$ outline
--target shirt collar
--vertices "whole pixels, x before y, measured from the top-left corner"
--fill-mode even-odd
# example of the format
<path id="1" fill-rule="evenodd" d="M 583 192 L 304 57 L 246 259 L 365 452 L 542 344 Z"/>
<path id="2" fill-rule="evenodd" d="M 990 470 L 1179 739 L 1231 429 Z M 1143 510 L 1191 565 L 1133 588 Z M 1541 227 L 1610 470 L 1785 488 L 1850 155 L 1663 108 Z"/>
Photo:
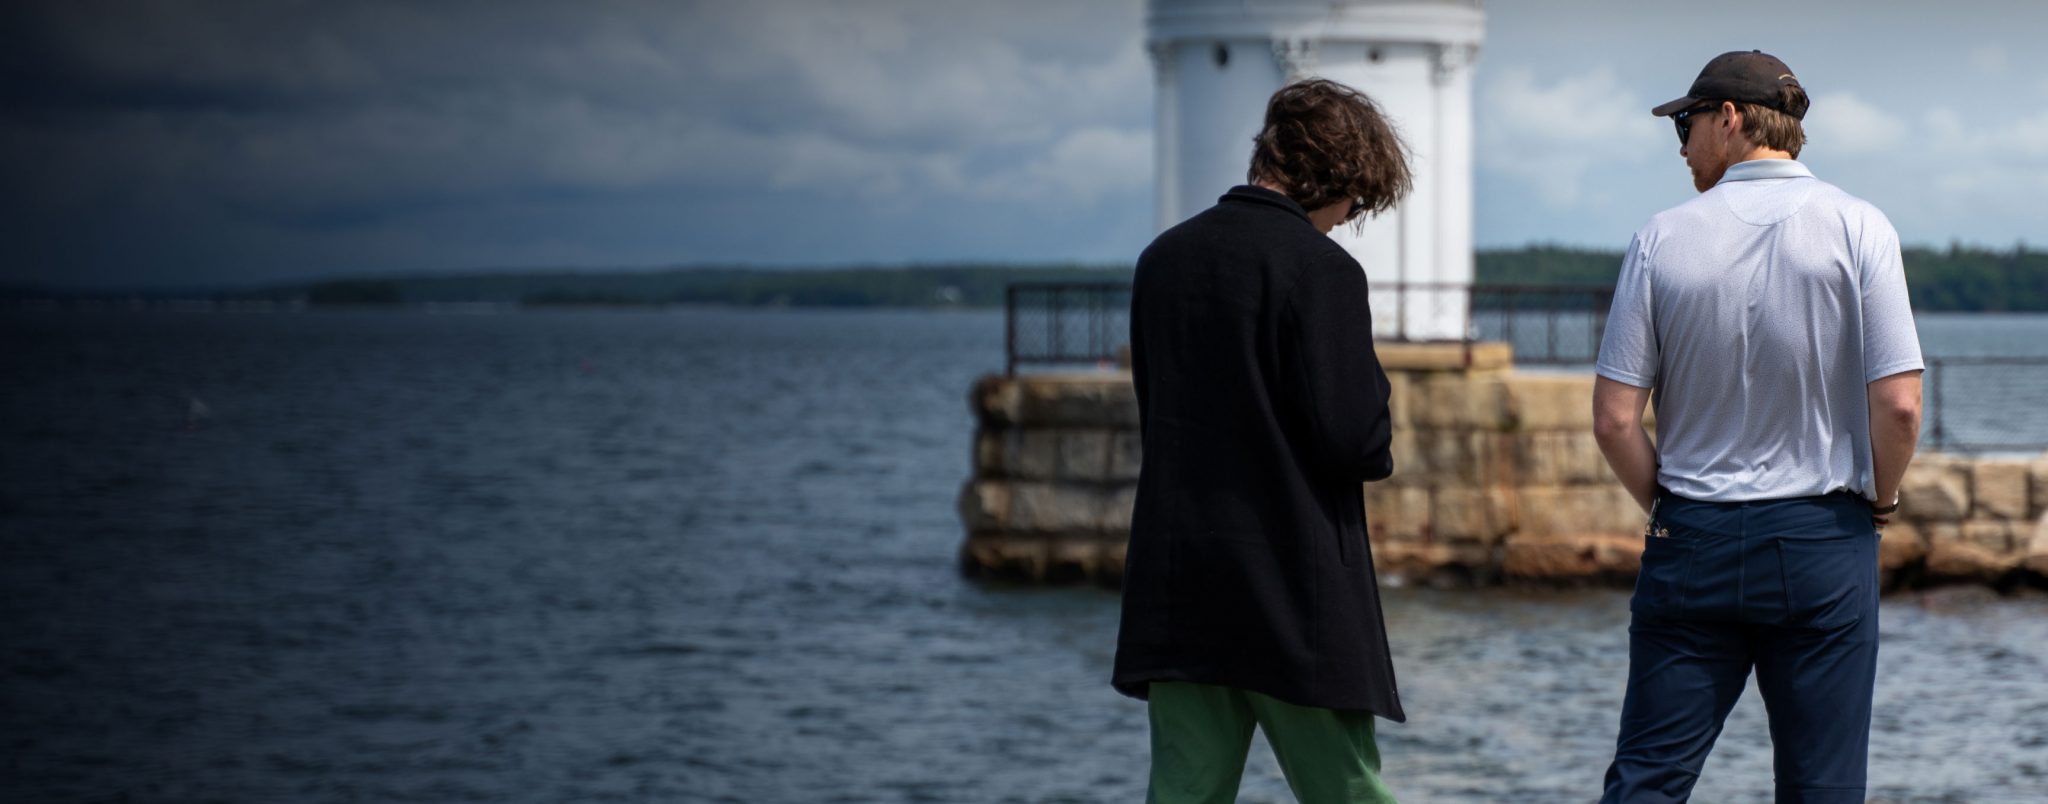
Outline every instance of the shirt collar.
<path id="1" fill-rule="evenodd" d="M 1758 159 L 1738 163 L 1727 168 L 1719 183 L 1765 179 L 1802 178 L 1813 178 L 1811 171 L 1800 162 L 1786 159 Z"/>
<path id="2" fill-rule="evenodd" d="M 1219 198 L 1219 202 L 1240 201 L 1277 207 L 1295 214 L 1304 220 L 1308 220 L 1307 211 L 1297 202 L 1283 194 L 1269 189 L 1253 185 L 1240 185 L 1230 189 L 1226 194 Z"/>

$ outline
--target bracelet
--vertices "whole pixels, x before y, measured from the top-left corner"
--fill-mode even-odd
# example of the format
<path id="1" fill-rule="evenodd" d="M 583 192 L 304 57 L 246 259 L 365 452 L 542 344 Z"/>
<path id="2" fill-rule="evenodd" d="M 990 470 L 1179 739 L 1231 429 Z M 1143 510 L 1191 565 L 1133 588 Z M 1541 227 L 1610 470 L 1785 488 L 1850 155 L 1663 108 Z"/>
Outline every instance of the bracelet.
<path id="1" fill-rule="evenodd" d="M 1899 510 L 1900 504 L 1896 499 L 1893 503 L 1888 506 L 1879 507 L 1873 505 L 1873 513 L 1879 515 L 1889 515 L 1895 513 Z"/>

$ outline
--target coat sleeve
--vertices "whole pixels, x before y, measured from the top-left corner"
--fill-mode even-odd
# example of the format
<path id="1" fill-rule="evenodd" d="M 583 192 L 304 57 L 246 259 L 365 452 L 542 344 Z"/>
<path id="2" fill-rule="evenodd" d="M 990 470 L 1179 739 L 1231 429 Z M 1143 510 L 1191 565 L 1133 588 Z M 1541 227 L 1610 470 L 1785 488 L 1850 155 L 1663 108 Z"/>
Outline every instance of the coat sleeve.
<path id="1" fill-rule="evenodd" d="M 1348 254 L 1322 256 L 1308 264 L 1288 295 L 1288 305 L 1282 318 L 1283 361 L 1289 374 L 1290 401 L 1312 440 L 1306 451 L 1323 469 L 1355 481 L 1381 480 L 1392 474 L 1390 385 L 1374 350 L 1368 284 L 1364 272 Z"/>

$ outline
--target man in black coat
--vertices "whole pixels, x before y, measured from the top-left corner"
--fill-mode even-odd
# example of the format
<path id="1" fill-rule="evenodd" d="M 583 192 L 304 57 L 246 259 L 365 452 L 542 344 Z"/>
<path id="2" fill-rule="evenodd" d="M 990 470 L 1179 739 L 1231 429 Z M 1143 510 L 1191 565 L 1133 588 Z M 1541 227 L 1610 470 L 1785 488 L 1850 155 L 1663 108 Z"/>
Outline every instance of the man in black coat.
<path id="1" fill-rule="evenodd" d="M 1367 537 L 1361 484 L 1391 474 L 1389 384 L 1373 349 L 1367 280 L 1359 264 L 1327 234 L 1333 227 L 1391 208 L 1411 186 L 1404 150 L 1391 125 L 1368 96 L 1333 81 L 1309 80 L 1286 86 L 1271 97 L 1245 185 L 1230 189 L 1215 206 L 1160 234 L 1138 260 L 1132 300 L 1131 349 L 1144 456 L 1131 528 L 1113 684 L 1120 692 L 1149 701 L 1153 755 L 1150 801 L 1230 801 L 1235 797 L 1254 725 L 1264 730 L 1298 799 L 1310 801 L 1392 801 L 1379 778 L 1373 716 L 1402 721 Z"/>

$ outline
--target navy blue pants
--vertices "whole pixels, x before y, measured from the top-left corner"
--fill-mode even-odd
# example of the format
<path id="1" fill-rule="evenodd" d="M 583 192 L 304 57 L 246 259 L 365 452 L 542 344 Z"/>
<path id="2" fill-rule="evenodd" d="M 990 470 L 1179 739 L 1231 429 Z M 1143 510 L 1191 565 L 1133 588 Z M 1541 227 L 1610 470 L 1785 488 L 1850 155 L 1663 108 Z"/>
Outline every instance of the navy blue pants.
<path id="1" fill-rule="evenodd" d="M 1754 669 L 1770 722 L 1778 802 L 1863 802 L 1878 641 L 1877 538 L 1869 502 L 1850 494 L 1740 503 L 1698 502 L 1663 493 L 1652 516 L 1631 608 L 1630 669 L 1615 758 L 1606 775 L 1603 803 L 1685 802 L 1722 726 Z"/>

